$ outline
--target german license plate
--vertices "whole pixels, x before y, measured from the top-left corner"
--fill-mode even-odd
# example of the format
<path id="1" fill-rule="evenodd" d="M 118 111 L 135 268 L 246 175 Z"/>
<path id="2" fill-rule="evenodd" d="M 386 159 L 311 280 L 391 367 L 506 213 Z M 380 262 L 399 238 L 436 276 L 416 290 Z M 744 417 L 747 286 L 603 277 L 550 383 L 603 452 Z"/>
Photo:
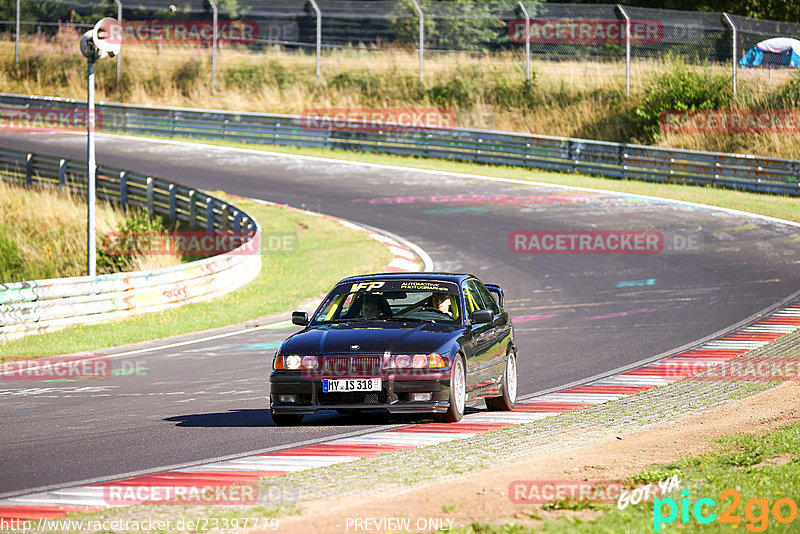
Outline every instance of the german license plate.
<path id="1" fill-rule="evenodd" d="M 379 378 L 372 378 L 370 379 L 323 379 L 323 392 L 338 392 L 361 391 L 380 391 L 382 387 L 382 380 Z"/>

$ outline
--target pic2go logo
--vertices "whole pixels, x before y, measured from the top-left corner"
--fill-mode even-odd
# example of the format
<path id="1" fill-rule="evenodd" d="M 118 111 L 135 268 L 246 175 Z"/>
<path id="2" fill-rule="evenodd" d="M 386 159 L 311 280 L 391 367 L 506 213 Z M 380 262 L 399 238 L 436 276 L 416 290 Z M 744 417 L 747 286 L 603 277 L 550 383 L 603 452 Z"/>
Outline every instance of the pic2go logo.
<path id="1" fill-rule="evenodd" d="M 690 521 L 690 509 L 697 522 L 703 524 L 711 523 L 716 520 L 720 523 L 730 523 L 737 527 L 742 521 L 741 516 L 735 513 L 741 502 L 741 494 L 736 490 L 729 489 L 722 491 L 719 495 L 720 504 L 731 497 L 732 501 L 718 516 L 710 510 L 718 505 L 712 498 L 700 498 L 691 505 L 688 497 L 689 489 L 683 489 L 680 507 L 681 523 L 686 524 Z M 744 512 L 746 521 L 745 528 L 751 532 L 763 532 L 768 528 L 770 509 L 776 522 L 783 524 L 790 523 L 796 519 L 798 512 L 797 504 L 791 498 L 781 498 L 775 501 L 770 508 L 770 499 L 762 498 L 751 498 L 744 505 Z M 656 498 L 653 503 L 654 511 L 654 532 L 661 532 L 663 525 L 670 524 L 677 519 L 679 508 L 675 500 L 671 498 Z M 668 510 L 665 515 L 665 505 Z"/>

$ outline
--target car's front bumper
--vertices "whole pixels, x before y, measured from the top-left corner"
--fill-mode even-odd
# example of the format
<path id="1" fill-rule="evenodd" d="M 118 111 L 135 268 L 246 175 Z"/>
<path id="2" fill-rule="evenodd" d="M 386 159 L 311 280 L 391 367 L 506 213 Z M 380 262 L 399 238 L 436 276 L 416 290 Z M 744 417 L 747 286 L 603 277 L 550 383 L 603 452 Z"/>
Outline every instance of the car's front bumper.
<path id="1" fill-rule="evenodd" d="M 393 413 L 446 413 L 449 403 L 449 371 L 441 373 L 431 373 L 411 379 L 406 378 L 398 379 L 395 375 L 387 374 L 382 376 L 382 390 L 378 392 L 346 392 L 326 393 L 322 391 L 322 377 L 313 379 L 291 372 L 274 372 L 270 377 L 270 406 L 273 413 L 288 414 L 311 414 L 321 410 L 386 410 Z M 411 401 L 411 393 L 432 393 L 431 401 Z M 297 395 L 297 402 L 289 403 L 280 402 L 280 395 Z"/>

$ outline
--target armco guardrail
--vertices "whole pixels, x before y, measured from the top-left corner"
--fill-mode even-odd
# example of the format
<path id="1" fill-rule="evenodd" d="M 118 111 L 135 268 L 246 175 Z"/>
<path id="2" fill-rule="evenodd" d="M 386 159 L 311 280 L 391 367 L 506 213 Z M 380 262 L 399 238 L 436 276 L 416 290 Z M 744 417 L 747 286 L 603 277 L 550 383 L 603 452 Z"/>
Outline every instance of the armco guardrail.
<path id="1" fill-rule="evenodd" d="M 169 308 L 221 296 L 251 281 L 261 270 L 260 240 L 261 228 L 252 217 L 218 199 L 162 179 L 106 166 L 98 166 L 97 197 L 118 204 L 146 209 L 151 216 L 156 214 L 187 223 L 188 227 L 205 228 L 207 232 L 241 233 L 256 241 L 248 242 L 229 252 L 176 266 L 149 271 L 127 272 L 105 275 L 19 282 L 0 284 L 0 343 L 29 334 L 56 330 L 70 325 L 96 323 Z M 22 152 L 0 149 L 0 175 L 6 180 L 27 185 L 58 186 L 86 196 L 86 163 Z"/>
<path id="2" fill-rule="evenodd" d="M 416 130 L 391 128 L 381 131 L 354 123 L 354 128 L 322 129 L 308 127 L 309 120 L 298 116 L 99 103 L 96 110 L 101 117 L 100 131 L 162 136 L 228 140 L 250 143 L 341 149 L 390 154 L 445 158 L 463 161 L 519 166 L 559 171 L 572 171 L 617 178 L 677 183 L 703 184 L 761 192 L 800 195 L 800 161 L 744 155 L 695 151 L 578 139 L 461 128 Z M 6 108 L 85 110 L 85 101 L 20 95 L 0 94 L 0 102 Z"/>

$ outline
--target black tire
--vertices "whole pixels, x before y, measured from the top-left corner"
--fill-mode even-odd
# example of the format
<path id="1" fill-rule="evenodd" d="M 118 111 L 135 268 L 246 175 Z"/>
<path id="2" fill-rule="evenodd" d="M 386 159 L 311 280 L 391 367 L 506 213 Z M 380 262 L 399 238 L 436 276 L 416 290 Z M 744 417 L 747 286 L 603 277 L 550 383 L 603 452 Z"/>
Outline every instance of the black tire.
<path id="1" fill-rule="evenodd" d="M 506 365 L 503 376 L 501 386 L 502 396 L 496 397 L 489 397 L 484 400 L 489 411 L 509 411 L 513 409 L 515 404 L 517 391 L 517 377 L 516 354 L 513 350 L 509 352 Z"/>
<path id="2" fill-rule="evenodd" d="M 434 420 L 442 422 L 456 422 L 460 421 L 464 414 L 466 403 L 466 378 L 464 366 L 464 361 L 462 355 L 457 355 L 451 367 L 450 384 L 450 393 L 448 410 L 444 413 L 434 415 Z"/>
<path id="3" fill-rule="evenodd" d="M 292 426 L 300 424 L 302 422 L 304 415 L 302 414 L 284 414 L 271 412 L 271 416 L 274 423 L 278 426 Z"/>

